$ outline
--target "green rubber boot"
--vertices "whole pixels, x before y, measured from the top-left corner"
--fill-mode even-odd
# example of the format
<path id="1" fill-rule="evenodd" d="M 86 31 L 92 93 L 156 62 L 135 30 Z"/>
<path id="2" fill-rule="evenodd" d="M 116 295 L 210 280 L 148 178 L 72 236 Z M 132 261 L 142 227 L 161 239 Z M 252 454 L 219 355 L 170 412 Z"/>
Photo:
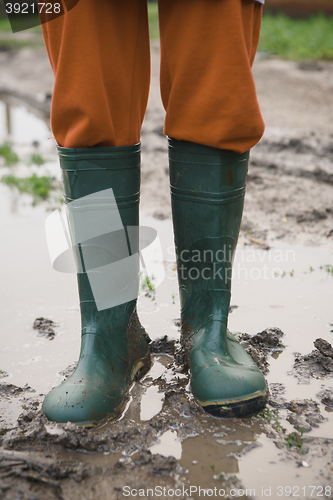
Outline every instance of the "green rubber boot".
<path id="1" fill-rule="evenodd" d="M 136 311 L 136 299 L 107 309 L 97 308 L 87 272 L 79 272 L 78 277 L 82 330 L 82 336 L 80 356 L 75 371 L 64 382 L 52 390 L 46 397 L 43 403 L 42 410 L 50 420 L 58 422 L 73 422 L 77 424 L 91 426 L 118 416 L 126 403 L 126 392 L 132 381 L 146 373 L 150 367 L 150 355 L 146 335 L 139 321 Z M 122 224 L 125 228 L 139 225 L 140 151 L 140 145 L 124 147 L 114 147 L 71 149 L 59 147 L 58 149 L 63 176 L 63 180 L 66 203 L 72 202 L 88 195 L 112 188 Z M 92 254 L 96 255 L 101 251 L 100 243 L 89 242 L 79 245 L 80 251 L 92 249 Z M 101 195 L 96 211 L 96 221 L 102 210 L 110 201 Z M 90 224 L 94 222 L 94 212 L 89 210 Z M 71 228 L 72 233 L 78 230 L 75 226 Z M 107 248 L 101 249 L 107 253 Z"/>
<path id="2" fill-rule="evenodd" d="M 191 375 L 191 386 L 195 400 L 207 411 L 216 416 L 245 416 L 256 412 L 264 407 L 267 399 L 268 391 L 264 377 L 250 357 L 227 329 L 227 324 L 230 301 L 231 277 L 232 264 L 239 233 L 243 209 L 249 153 L 240 154 L 188 142 L 169 139 L 170 181 L 174 230 L 181 304 L 182 332 L 181 338 Z"/>

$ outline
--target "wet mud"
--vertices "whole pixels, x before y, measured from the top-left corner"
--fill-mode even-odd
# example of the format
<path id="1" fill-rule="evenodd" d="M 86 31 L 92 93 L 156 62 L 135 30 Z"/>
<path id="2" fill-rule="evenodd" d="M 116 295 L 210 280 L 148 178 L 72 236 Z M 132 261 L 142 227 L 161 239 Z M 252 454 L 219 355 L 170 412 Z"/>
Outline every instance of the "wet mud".
<path id="1" fill-rule="evenodd" d="M 56 334 L 55 328 L 57 324 L 51 320 L 40 317 L 35 320 L 33 324 L 33 329 L 37 330 L 40 335 L 43 335 L 52 340 Z"/>
<path id="2" fill-rule="evenodd" d="M 19 499 L 121 499 L 129 491 L 159 488 L 184 492 L 179 498 L 199 498 L 195 493 L 188 495 L 188 489 L 197 480 L 207 488 L 224 490 L 226 498 L 251 498 L 247 495 L 234 496 L 234 491 L 247 491 L 240 479 L 234 473 L 238 471 L 238 461 L 260 446 L 256 439 L 262 434 L 273 442 L 282 460 L 292 463 L 298 468 L 312 467 L 319 458 L 322 468 L 319 477 L 321 484 L 329 485 L 332 480 L 333 440 L 308 437 L 304 435 L 325 421 L 317 402 L 310 399 L 291 401 L 284 398 L 285 388 L 281 383 L 270 383 L 270 399 L 267 407 L 261 414 L 241 419 L 219 419 L 208 414 L 194 402 L 189 386 L 189 375 L 185 367 L 179 364 L 177 341 L 165 336 L 150 342 L 154 367 L 142 380 L 131 387 L 127 406 L 119 420 L 104 424 L 97 428 L 89 429 L 70 423 L 60 424 L 48 421 L 41 411 L 42 396 L 33 392 L 30 387 L 17 387 L 2 380 L 0 387 L 1 400 L 7 402 L 7 409 L 15 400 L 19 410 L 16 418 L 6 411 L 0 422 L 0 499 Z M 282 342 L 283 332 L 277 328 L 269 328 L 255 335 L 237 334 L 239 340 L 267 375 L 271 356 L 285 348 Z M 145 418 L 143 414 L 145 394 L 155 388 L 162 403 L 155 413 Z M 184 452 L 177 458 L 159 453 L 159 444 L 165 437 L 175 445 L 180 442 Z M 333 404 L 331 391 L 323 391 L 319 396 L 328 407 Z M 327 354 L 331 354 L 331 347 L 316 340 L 315 345 Z M 288 422 L 295 429 L 288 434 L 285 426 Z M 72 365 L 62 373 L 67 376 L 74 370 Z M 169 454 L 178 455 L 172 446 Z M 148 494 L 147 498 L 154 498 L 154 494 Z M 193 453 L 192 442 L 197 452 Z"/>
<path id="3" fill-rule="evenodd" d="M 314 345 L 315 349 L 308 354 L 302 356 L 298 353 L 295 353 L 295 359 L 292 372 L 299 381 L 303 383 L 309 383 L 311 378 L 320 379 L 333 376 L 333 349 L 330 343 L 323 339 L 319 338 L 314 341 Z"/>
<path id="4" fill-rule="evenodd" d="M 95 429 L 84 429 L 71 424 L 56 424 L 48 421 L 40 410 L 45 390 L 34 392 L 22 374 L 34 374 L 35 388 L 48 370 L 53 373 L 48 383 L 54 385 L 72 373 L 75 367 L 73 353 L 78 346 L 68 334 L 72 331 L 79 338 L 78 326 L 72 318 L 78 314 L 74 286 L 63 278 L 57 282 L 49 273 L 39 282 L 40 271 L 28 277 L 28 270 L 19 268 L 20 256 L 11 251 L 16 260 L 15 273 L 21 277 L 16 287 L 13 273 L 8 276 L 5 303 L 8 310 L 14 303 L 16 324 L 11 317 L 3 328 L 14 340 L 6 352 L 17 372 L 20 367 L 20 382 L 13 383 L 13 370 L 0 371 L 0 500 L 119 499 L 138 497 L 157 498 L 155 488 L 166 488 L 163 498 L 175 498 L 174 492 L 178 487 L 178 498 L 202 498 L 190 485 L 224 492 L 223 498 L 278 498 L 278 486 L 298 488 L 299 498 L 333 497 L 333 444 L 332 433 L 333 389 L 330 385 L 333 361 L 331 343 L 318 337 L 332 334 L 332 319 L 321 306 L 329 298 L 331 268 L 314 269 L 315 254 L 309 256 L 310 272 L 295 261 L 278 263 L 284 280 L 284 294 L 274 296 L 272 281 L 258 281 L 262 294 L 250 301 L 247 279 L 235 281 L 234 290 L 244 289 L 231 307 L 230 321 L 237 317 L 241 325 L 234 333 L 267 377 L 270 393 L 267 408 L 259 415 L 241 419 L 219 419 L 207 414 L 194 401 L 190 391 L 188 373 L 182 364 L 177 317 L 179 313 L 175 286 L 167 288 L 163 298 L 144 306 L 141 312 L 148 332 L 161 336 L 150 343 L 153 362 L 152 371 L 130 388 L 127 405 L 121 418 Z M 267 125 L 265 136 L 252 151 L 240 244 L 268 255 L 281 242 L 327 249 L 332 256 L 333 220 L 332 188 L 333 184 L 332 114 L 333 64 L 296 63 L 276 60 L 258 60 L 254 69 L 259 99 Z M 171 216 L 166 141 L 162 128 L 164 116 L 158 89 L 158 46 L 152 44 L 152 90 L 142 133 L 142 212 L 166 223 Z M 10 54 L 0 53 L 0 91 L 7 111 L 23 103 L 44 119 L 48 116 L 53 79 L 46 54 L 28 49 Z M 37 150 L 49 159 L 46 168 L 59 177 L 54 141 L 37 141 L 17 145 L 20 158 Z M 289 351 L 293 336 L 301 339 L 291 352 L 302 349 L 305 308 L 311 309 L 309 332 L 303 343 L 316 338 L 312 352 L 311 347 L 293 357 Z M 24 224 L 14 227 L 21 235 L 29 224 L 27 204 L 24 210 Z M 24 285 L 31 291 L 38 287 L 37 301 L 28 302 Z M 47 294 L 53 288 L 60 294 L 49 314 L 54 295 Z M 14 215 L 20 214 L 16 199 L 9 204 Z M 37 126 L 24 115 L 26 131 Z M 12 129 L 22 119 L 12 113 Z M 55 357 L 62 358 L 61 369 L 52 364 Z M 313 287 L 316 294 L 307 297 L 304 289 Z M 284 489 L 282 498 L 298 491 Z M 174 259 L 168 255 L 168 264 L 175 268 Z M 35 236 L 25 234 L 27 244 Z M 43 214 L 38 222 L 41 227 L 45 218 Z M 21 172 L 25 167 L 20 163 L 16 168 Z M 166 249 L 172 240 L 168 237 L 165 241 Z M 330 258 L 321 264 L 333 265 Z M 171 321 L 165 310 L 172 310 Z M 35 317 L 37 329 L 31 331 Z M 35 245 L 29 255 L 37 253 Z M 5 174 L 9 167 L 1 166 Z M 281 327 L 266 328 L 267 324 Z"/>
<path id="5" fill-rule="evenodd" d="M 82 498 L 92 500 L 99 498 L 117 499 L 123 498 L 122 489 L 125 480 L 128 489 L 147 489 L 146 481 L 149 477 L 151 486 L 155 484 L 169 489 L 171 484 L 174 488 L 181 486 L 178 475 L 184 472 L 173 457 L 164 457 L 160 455 L 153 455 L 148 451 L 141 452 L 135 459 L 127 463 L 118 462 L 113 466 L 98 467 L 82 463 L 59 461 L 55 455 L 50 453 L 41 460 L 40 456 L 33 452 L 13 452 L 5 450 L 0 450 L 0 477 L 1 481 L 0 492 L 1 498 L 40 499 L 44 500 L 71 498 Z"/>
<path id="6" fill-rule="evenodd" d="M 269 366 L 268 357 L 274 353 L 279 354 L 285 347 L 281 340 L 284 334 L 279 328 L 268 328 L 263 331 L 253 336 L 247 334 L 237 333 L 236 337 L 251 356 L 253 360 L 264 374 L 269 373 Z"/>

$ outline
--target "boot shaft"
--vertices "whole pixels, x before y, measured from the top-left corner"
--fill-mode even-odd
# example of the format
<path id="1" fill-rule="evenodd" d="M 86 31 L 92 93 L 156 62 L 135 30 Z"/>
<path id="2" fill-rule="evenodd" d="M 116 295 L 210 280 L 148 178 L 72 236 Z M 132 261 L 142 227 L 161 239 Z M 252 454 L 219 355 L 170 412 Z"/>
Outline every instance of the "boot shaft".
<path id="1" fill-rule="evenodd" d="M 140 144 L 131 146 L 121 147 L 67 148 L 58 147 L 64 190 L 64 196 L 66 204 L 85 196 L 112 188 L 124 227 L 139 225 L 138 207 L 140 194 Z M 103 195 L 99 199 L 103 203 Z"/>
<path id="2" fill-rule="evenodd" d="M 101 336 L 126 358 L 130 357 L 129 348 L 129 340 L 124 333 L 124 327 L 135 313 L 136 303 L 135 297 L 117 306 L 98 309 L 91 284 L 93 279 L 101 282 L 106 295 L 126 293 L 126 287 L 138 287 L 139 263 L 138 259 L 132 258 L 134 277 L 129 271 L 125 277 L 121 272 L 126 258 L 137 252 L 138 242 L 128 239 L 127 226 L 139 226 L 140 164 L 140 144 L 126 147 L 58 148 L 63 181 L 65 202 L 69 205 L 67 212 L 74 250 L 78 264 L 78 288 L 80 300 L 82 335 L 93 334 Z M 114 277 L 114 281 L 106 282 L 108 278 L 106 267 L 109 263 L 120 268 Z M 89 238 L 89 234 L 100 233 L 97 237 Z"/>
<path id="3" fill-rule="evenodd" d="M 170 182 L 175 241 L 182 313 L 182 319 L 190 324 L 194 332 L 200 328 L 208 316 L 226 323 L 230 301 L 231 277 L 232 265 L 238 238 L 242 217 L 248 164 L 249 152 L 241 154 L 208 147 L 202 145 L 169 139 Z"/>

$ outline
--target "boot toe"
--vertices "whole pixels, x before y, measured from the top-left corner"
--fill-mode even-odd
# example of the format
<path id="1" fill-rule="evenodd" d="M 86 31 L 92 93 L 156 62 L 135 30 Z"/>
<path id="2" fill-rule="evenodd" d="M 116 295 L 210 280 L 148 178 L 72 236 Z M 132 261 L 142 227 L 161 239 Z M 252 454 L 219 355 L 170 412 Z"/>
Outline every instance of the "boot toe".
<path id="1" fill-rule="evenodd" d="M 215 355 L 213 359 L 207 360 L 207 356 L 204 356 L 202 352 L 198 352 L 191 356 L 191 384 L 193 394 L 198 404 L 202 406 L 205 410 L 218 416 L 243 416 L 254 413 L 261 410 L 266 404 L 268 393 L 266 382 L 262 374 L 257 366 L 253 364 L 239 364 L 229 359 L 218 359 Z"/>
<path id="2" fill-rule="evenodd" d="M 49 420 L 61 423 L 70 422 L 82 425 L 95 424 L 115 415 L 117 408 L 117 400 L 114 396 L 110 396 L 109 391 L 97 384 L 72 383 L 66 381 L 51 391 L 45 398 L 42 407 L 42 411 Z"/>

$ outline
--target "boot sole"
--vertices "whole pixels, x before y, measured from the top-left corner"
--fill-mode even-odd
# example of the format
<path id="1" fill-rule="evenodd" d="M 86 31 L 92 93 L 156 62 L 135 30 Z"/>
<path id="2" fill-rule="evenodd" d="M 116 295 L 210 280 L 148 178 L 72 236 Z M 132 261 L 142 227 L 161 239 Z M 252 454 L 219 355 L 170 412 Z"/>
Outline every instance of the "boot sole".
<path id="1" fill-rule="evenodd" d="M 117 408 L 116 408 L 114 413 L 97 422 L 80 422 L 75 424 L 85 428 L 91 428 L 98 427 L 106 423 L 116 419 L 121 415 L 125 408 L 128 401 L 128 391 L 132 383 L 139 380 L 150 370 L 151 366 L 151 360 L 150 351 L 148 348 L 147 354 L 137 362 L 132 370 L 128 386 L 125 392 L 123 399 Z"/>
<path id="2" fill-rule="evenodd" d="M 232 418 L 237 417 L 239 418 L 253 415 L 263 410 L 266 405 L 268 398 L 268 390 L 266 393 L 262 393 L 254 397 L 234 402 L 221 402 L 211 403 L 203 402 L 196 400 L 196 401 L 205 411 L 213 416 L 221 418 Z"/>

